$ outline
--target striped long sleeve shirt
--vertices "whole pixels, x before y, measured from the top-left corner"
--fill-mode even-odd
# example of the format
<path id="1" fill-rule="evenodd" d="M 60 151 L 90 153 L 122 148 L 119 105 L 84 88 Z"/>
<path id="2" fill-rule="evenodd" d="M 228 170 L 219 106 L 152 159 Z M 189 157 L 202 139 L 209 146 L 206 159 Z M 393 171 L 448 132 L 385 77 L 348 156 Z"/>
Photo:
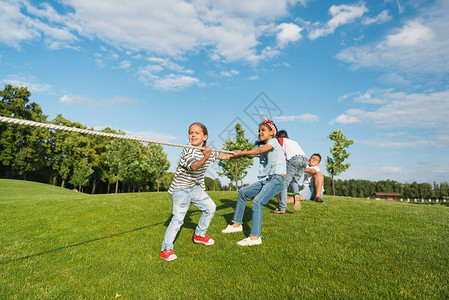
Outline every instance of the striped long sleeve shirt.
<path id="1" fill-rule="evenodd" d="M 168 191 L 171 195 L 175 190 L 180 190 L 192 188 L 198 185 L 205 191 L 205 186 L 204 175 L 206 170 L 208 166 L 218 158 L 219 154 L 218 152 L 212 152 L 210 156 L 201 167 L 197 170 L 192 170 L 191 167 L 192 164 L 197 161 L 204 157 L 203 153 L 199 150 L 195 149 L 184 148 L 180 158 L 176 172 L 173 180 Z"/>

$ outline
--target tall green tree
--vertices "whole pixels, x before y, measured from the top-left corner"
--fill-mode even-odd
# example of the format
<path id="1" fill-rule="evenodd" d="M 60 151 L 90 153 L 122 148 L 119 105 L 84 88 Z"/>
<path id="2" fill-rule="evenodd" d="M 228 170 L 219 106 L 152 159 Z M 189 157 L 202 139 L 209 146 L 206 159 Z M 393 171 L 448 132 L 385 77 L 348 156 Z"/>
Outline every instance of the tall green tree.
<path id="1" fill-rule="evenodd" d="M 350 167 L 350 163 L 342 163 L 349 157 L 350 153 L 345 148 L 349 147 L 353 143 L 353 139 L 349 139 L 344 135 L 343 135 L 342 131 L 338 129 L 331 132 L 328 137 L 335 143 L 330 149 L 330 153 L 332 154 L 332 158 L 327 156 L 327 166 L 326 164 L 327 171 L 331 176 L 332 182 L 333 195 L 335 195 L 335 188 L 334 177 L 339 175 Z"/>
<path id="2" fill-rule="evenodd" d="M 96 135 L 91 137 L 91 141 L 92 149 L 94 150 L 92 164 L 92 169 L 95 171 L 92 175 L 92 186 L 91 193 L 94 194 L 96 187 L 99 182 L 105 182 L 109 184 L 109 178 L 111 175 L 110 169 L 107 160 L 107 153 L 106 149 L 107 145 L 111 142 L 111 138 Z M 117 134 L 117 132 L 108 127 L 100 131 L 103 132 Z M 115 182 L 115 178 L 114 177 L 111 182 Z"/>
<path id="3" fill-rule="evenodd" d="M 439 188 L 439 193 L 438 197 L 441 199 L 445 199 L 449 197 L 449 183 L 447 182 L 441 182 Z"/>
<path id="4" fill-rule="evenodd" d="M 126 187 L 128 192 L 134 191 L 136 188 L 140 191 L 142 187 L 145 187 L 145 178 L 143 170 L 140 168 L 142 161 L 142 146 L 139 142 L 135 141 L 131 141 L 125 140 L 125 155 L 121 158 L 126 162 L 122 165 L 121 176 L 121 180 Z"/>
<path id="5" fill-rule="evenodd" d="M 88 185 L 90 180 L 91 175 L 94 171 L 92 168 L 91 164 L 88 163 L 88 159 L 87 158 L 83 158 L 75 167 L 71 180 L 69 182 L 79 189 L 80 192 L 82 192 L 84 187 Z"/>
<path id="6" fill-rule="evenodd" d="M 419 198 L 419 184 L 416 182 L 412 182 L 410 185 L 409 194 L 410 192 L 410 197 L 411 199 L 415 199 Z"/>
<path id="7" fill-rule="evenodd" d="M 173 180 L 175 173 L 171 172 L 164 172 L 164 173 L 161 179 L 160 180 L 160 190 L 163 191 L 167 191 L 169 188 Z"/>
<path id="8" fill-rule="evenodd" d="M 205 178 L 205 182 L 206 190 L 209 191 L 220 191 L 222 187 L 221 188 L 221 184 L 218 178 L 216 179 L 211 178 L 206 176 Z"/>
<path id="9" fill-rule="evenodd" d="M 428 199 L 433 198 L 434 193 L 433 195 L 432 185 L 431 185 L 428 183 L 420 183 L 418 188 L 419 190 L 420 198 L 423 199 Z"/>
<path id="10" fill-rule="evenodd" d="M 216 172 L 221 176 L 226 176 L 231 182 L 235 182 L 236 189 L 238 192 L 238 181 L 244 179 L 248 173 L 247 169 L 253 165 L 253 159 L 245 157 L 241 157 L 236 159 L 230 160 L 220 160 L 218 164 L 222 168 L 222 172 Z M 236 137 L 235 141 L 227 139 L 223 145 L 223 150 L 251 150 L 253 146 L 245 136 L 245 134 L 241 124 L 238 123 L 235 125 Z"/>
<path id="11" fill-rule="evenodd" d="M 411 188 L 410 184 L 406 182 L 403 187 L 403 192 L 402 196 L 406 199 L 408 199 L 412 198 L 411 195 Z"/>
<path id="12" fill-rule="evenodd" d="M 51 133 L 51 145 L 50 150 L 48 153 L 51 164 L 56 176 L 61 180 L 61 187 L 64 187 L 66 182 L 71 176 L 75 168 L 83 158 L 87 158 L 90 164 L 95 160 L 95 151 L 91 145 L 91 136 L 86 135 L 73 132 L 69 132 L 56 130 Z M 79 123 L 68 120 L 63 117 L 59 114 L 52 122 L 53 124 L 85 129 L 87 128 Z"/>
<path id="13" fill-rule="evenodd" d="M 108 153 L 107 158 L 108 163 L 110 167 L 116 178 L 116 182 L 115 193 L 118 193 L 119 180 L 129 185 L 128 187 L 135 183 L 134 182 L 139 163 L 140 151 L 138 143 L 126 140 L 118 139 L 114 139 L 106 148 Z M 119 132 L 119 134 L 124 134 L 123 132 Z"/>
<path id="14" fill-rule="evenodd" d="M 393 192 L 401 194 L 403 194 L 403 192 L 404 186 L 400 183 L 396 181 L 387 179 L 389 180 L 382 180 L 377 182 L 376 185 L 376 192 Z"/>
<path id="15" fill-rule="evenodd" d="M 154 178 L 155 183 L 157 192 L 159 192 L 162 178 L 164 174 L 170 167 L 170 163 L 167 158 L 167 154 L 163 150 L 163 146 L 161 145 L 149 143 L 143 150 L 142 158 L 142 162 L 140 166 L 143 171 L 143 173 L 147 180 Z"/>
<path id="16" fill-rule="evenodd" d="M 4 123 L 0 123 L 0 176 L 5 177 L 14 177 L 14 173 L 18 174 L 26 179 L 28 173 L 37 171 L 45 167 L 46 163 L 45 158 L 45 150 L 47 146 L 48 133 L 45 129 L 22 125 Z M 46 121 L 47 116 L 43 115 L 41 107 L 37 104 L 29 101 L 31 94 L 26 87 L 14 87 L 8 84 L 0 92 L 0 115 L 3 116 L 34 121 L 42 122 Z"/>

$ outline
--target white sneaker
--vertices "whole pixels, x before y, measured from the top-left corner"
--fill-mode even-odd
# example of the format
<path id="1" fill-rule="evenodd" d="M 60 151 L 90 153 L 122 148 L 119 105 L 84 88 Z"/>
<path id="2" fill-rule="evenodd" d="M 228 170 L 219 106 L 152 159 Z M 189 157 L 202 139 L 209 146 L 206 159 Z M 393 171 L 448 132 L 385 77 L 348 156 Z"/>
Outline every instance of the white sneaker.
<path id="1" fill-rule="evenodd" d="M 232 225 L 228 225 L 223 231 L 222 229 L 222 233 L 229 233 L 238 232 L 242 232 L 243 230 L 242 226 L 236 227 L 235 227 Z"/>
<path id="2" fill-rule="evenodd" d="M 259 237 L 255 240 L 251 240 L 250 237 L 248 237 L 236 243 L 240 246 L 247 246 L 260 245 L 262 242 L 261 238 Z"/>

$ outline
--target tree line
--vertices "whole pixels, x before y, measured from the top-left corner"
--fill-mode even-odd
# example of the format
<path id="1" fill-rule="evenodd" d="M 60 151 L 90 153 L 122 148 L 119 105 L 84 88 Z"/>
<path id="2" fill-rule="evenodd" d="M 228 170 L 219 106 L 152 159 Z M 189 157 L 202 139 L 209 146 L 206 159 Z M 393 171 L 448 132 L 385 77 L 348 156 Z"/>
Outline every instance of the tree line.
<path id="1" fill-rule="evenodd" d="M 171 165 L 162 146 L 150 143 L 146 145 L 139 142 L 56 130 L 52 130 L 23 125 L 4 123 L 0 123 L 0 178 L 18 178 L 50 183 L 64 187 L 75 188 L 85 192 L 100 193 L 112 191 L 118 192 L 143 191 L 158 191 L 167 187 L 167 183 L 170 179 L 170 175 L 166 172 Z M 0 115 L 34 121 L 86 129 L 87 127 L 79 123 L 70 121 L 59 115 L 54 119 L 49 121 L 39 105 L 30 101 L 31 94 L 26 87 L 14 87 L 10 85 L 6 85 L 0 93 Z M 125 134 L 105 127 L 102 132 L 118 134 Z"/>
<path id="2" fill-rule="evenodd" d="M 370 197 L 376 192 L 383 192 L 400 193 L 400 198 L 407 199 L 445 199 L 449 198 L 449 183 L 447 182 L 438 183 L 434 182 L 433 184 L 412 182 L 413 183 L 402 183 L 392 180 L 373 181 L 352 179 L 348 180 L 341 180 L 337 179 L 335 182 L 335 194 L 338 196 L 345 196 L 365 198 Z M 332 195 L 332 178 L 328 177 L 325 177 L 324 184 L 325 194 Z"/>

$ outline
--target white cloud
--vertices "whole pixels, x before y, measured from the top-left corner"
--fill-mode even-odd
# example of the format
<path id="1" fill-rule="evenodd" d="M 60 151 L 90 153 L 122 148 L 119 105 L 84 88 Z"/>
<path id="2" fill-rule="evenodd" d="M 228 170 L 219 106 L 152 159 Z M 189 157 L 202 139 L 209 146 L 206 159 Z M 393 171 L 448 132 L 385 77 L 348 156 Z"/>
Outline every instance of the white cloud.
<path id="1" fill-rule="evenodd" d="M 301 39 L 302 37 L 300 33 L 303 29 L 304 28 L 301 28 L 295 24 L 291 23 L 283 23 L 277 26 L 277 28 L 278 32 L 276 37 L 279 43 L 279 48 L 284 48 L 288 43 L 293 42 L 294 42 Z"/>
<path id="2" fill-rule="evenodd" d="M 395 0 L 395 1 L 397 5 L 399 14 L 402 14 L 404 10 L 404 6 L 401 4 L 401 0 Z M 393 0 L 387 0 L 388 2 Z"/>
<path id="3" fill-rule="evenodd" d="M 46 92 L 51 90 L 51 85 L 47 84 L 37 83 L 35 81 L 36 79 L 32 76 L 24 77 L 16 75 L 11 75 L 7 77 L 9 78 L 1 81 L 4 84 L 11 84 L 12 86 L 19 87 L 27 87 L 28 90 L 33 93 L 34 92 Z"/>
<path id="4" fill-rule="evenodd" d="M 277 122 L 295 121 L 299 121 L 307 123 L 308 122 L 314 122 L 318 121 L 318 116 L 317 116 L 313 114 L 302 114 L 304 115 L 294 116 L 283 116 L 273 117 L 274 121 Z"/>
<path id="5" fill-rule="evenodd" d="M 65 105 L 97 105 L 97 103 L 96 101 L 89 98 L 80 96 L 72 95 L 63 95 L 58 101 Z"/>
<path id="6" fill-rule="evenodd" d="M 390 141 L 383 139 L 376 139 L 374 140 L 357 140 L 357 143 L 367 145 L 371 147 L 377 147 L 391 149 L 412 148 L 421 147 L 425 147 L 434 146 L 433 144 L 429 143 L 431 141 L 427 140 L 418 140 L 400 141 L 396 140 L 392 141 Z"/>
<path id="7" fill-rule="evenodd" d="M 344 124 L 361 123 L 361 120 L 356 116 L 351 116 L 347 114 L 342 114 L 338 116 L 337 117 L 337 118 L 331 121 L 330 124 L 339 123 Z"/>
<path id="8" fill-rule="evenodd" d="M 129 106 L 138 105 L 139 101 L 128 97 L 116 96 L 112 98 L 106 99 L 99 101 L 94 100 L 90 98 L 76 95 L 63 95 L 59 100 L 59 102 L 65 105 L 78 105 L 101 106 Z"/>
<path id="9" fill-rule="evenodd" d="M 195 73 L 192 71 L 194 70 L 186 69 L 182 66 L 166 58 L 150 57 L 146 59 L 155 65 L 158 66 L 163 69 L 179 72 L 180 73 L 191 74 Z"/>
<path id="10" fill-rule="evenodd" d="M 0 5 L 2 8 L 0 11 L 0 42 L 20 49 L 20 43 L 24 41 L 43 38 L 43 42 L 51 49 L 57 49 L 67 47 L 71 47 L 72 43 L 77 40 L 76 36 L 72 33 L 68 27 L 59 22 L 65 23 L 67 19 L 59 16 L 49 5 L 42 5 L 43 10 L 31 6 L 27 1 L 21 1 L 1 0 Z M 33 16 L 24 14 L 21 9 L 25 9 L 29 13 Z M 46 19 L 51 23 L 44 23 L 41 19 Z"/>
<path id="11" fill-rule="evenodd" d="M 248 80 L 252 81 L 253 80 L 259 80 L 260 79 L 258 75 L 253 75 L 249 77 Z"/>
<path id="12" fill-rule="evenodd" d="M 242 60 L 256 63 L 263 59 L 268 59 L 279 53 L 268 47 L 260 48 L 259 38 L 264 34 L 270 34 L 274 38 L 275 32 L 260 32 L 261 28 L 266 27 L 289 14 L 289 9 L 299 3 L 305 5 L 307 1 L 287 0 L 273 1 L 269 0 L 249 1 L 244 2 L 235 0 L 221 1 L 187 1 L 181 0 L 153 1 L 130 1 L 125 6 L 121 0 L 64 0 L 66 12 L 57 12 L 48 2 L 38 6 L 27 1 L 0 0 L 0 41 L 18 48 L 22 41 L 36 40 L 42 37 L 49 47 L 56 48 L 71 46 L 79 38 L 100 39 L 120 49 L 135 53 L 143 51 L 151 55 L 167 57 L 178 57 L 204 50 L 210 53 L 212 57 L 230 61 Z M 297 34 L 285 31 L 293 27 L 282 29 L 283 33 L 279 36 L 282 43 L 292 42 L 298 38 Z"/>
<path id="13" fill-rule="evenodd" d="M 177 139 L 177 137 L 163 133 L 159 132 L 149 131 L 139 131 L 127 130 L 123 130 L 126 134 L 128 136 L 138 137 L 139 138 L 151 140 L 165 142 L 169 142 Z"/>
<path id="14" fill-rule="evenodd" d="M 0 41 L 15 47 L 19 47 L 20 42 L 28 39 L 32 39 L 40 36 L 38 32 L 30 27 L 27 23 L 28 19 L 24 18 L 20 11 L 20 4 L 12 1 L 2 1 L 0 4 L 2 8 L 0 11 Z"/>
<path id="15" fill-rule="evenodd" d="M 116 53 L 112 53 L 109 55 L 109 59 L 112 60 L 118 60 L 119 59 L 119 55 Z"/>
<path id="16" fill-rule="evenodd" d="M 140 81 L 147 85 L 156 80 L 159 79 L 158 73 L 159 73 L 164 70 L 161 66 L 157 65 L 145 65 L 147 66 L 139 67 L 137 71 L 137 75 Z"/>
<path id="17" fill-rule="evenodd" d="M 375 89 L 368 89 L 365 93 L 355 92 L 349 93 L 339 97 L 338 102 L 342 102 L 347 99 L 352 97 L 354 102 L 374 104 L 382 104 L 388 102 L 391 97 L 393 97 L 394 92 L 390 88 L 389 90 Z"/>
<path id="18" fill-rule="evenodd" d="M 301 38 L 301 28 L 291 23 L 276 23 L 276 21 L 288 16 L 291 8 L 298 4 L 307 5 L 307 0 L 281 0 L 277 1 L 265 0 L 243 2 L 236 0 L 221 1 L 215 0 L 206 2 L 201 0 L 131 1 L 125 5 L 119 0 L 64 0 L 63 5 L 56 10 L 51 2 L 37 4 L 28 0 L 0 0 L 0 42 L 19 48 L 23 42 L 42 42 L 52 49 L 66 47 L 77 48 L 76 43 L 84 39 L 99 40 L 113 47 L 116 51 L 111 51 L 101 45 L 104 52 L 95 54 L 94 61 L 98 67 L 104 68 L 112 61 L 116 67 L 133 71 L 144 84 L 164 90 L 180 89 L 201 83 L 193 76 L 185 76 L 185 74 L 194 74 L 193 70 L 184 67 L 174 61 L 185 61 L 187 56 L 196 54 L 201 51 L 209 54 L 210 59 L 227 62 L 244 61 L 256 64 L 263 60 L 267 60 L 279 55 L 281 49 Z M 149 56 L 147 66 L 136 67 L 135 59 L 142 59 L 145 55 Z M 221 76 L 236 75 L 235 71 L 231 70 Z M 268 42 L 261 43 L 262 38 Z M 123 53 L 127 58 L 121 57 Z"/>
<path id="19" fill-rule="evenodd" d="M 392 20 L 392 18 L 389 14 L 388 10 L 385 10 L 373 18 L 367 17 L 364 19 L 362 23 L 366 25 L 368 25 L 376 23 L 380 24 L 385 23 L 391 20 Z"/>
<path id="20" fill-rule="evenodd" d="M 380 166 L 379 169 L 381 172 L 394 175 L 394 174 L 398 174 L 402 173 L 403 169 L 402 167 L 392 166 Z"/>
<path id="21" fill-rule="evenodd" d="M 164 90 L 178 90 L 186 88 L 196 84 L 199 84 L 200 80 L 194 77 L 182 75 L 171 74 L 160 79 L 156 79 L 153 86 L 157 89 Z"/>
<path id="22" fill-rule="evenodd" d="M 100 58 L 95 58 L 95 62 L 96 66 L 100 68 L 104 68 L 106 66 L 104 60 Z"/>
<path id="23" fill-rule="evenodd" d="M 316 29 L 312 29 L 309 35 L 310 39 L 314 40 L 320 37 L 326 36 L 333 33 L 339 27 L 346 24 L 354 22 L 356 19 L 361 17 L 364 13 L 368 11 L 364 4 L 346 5 L 332 5 L 329 10 L 329 12 L 332 17 L 326 24 L 319 24 L 321 23 L 312 24 L 312 27 L 317 27 Z"/>
<path id="24" fill-rule="evenodd" d="M 390 84 L 396 84 L 405 86 L 409 86 L 411 83 L 411 81 L 405 78 L 403 75 L 393 72 L 394 73 L 390 73 L 380 76 L 380 78 L 379 79 L 384 82 Z"/>
<path id="25" fill-rule="evenodd" d="M 132 63 L 131 62 L 127 60 L 122 60 L 124 61 L 121 61 L 119 65 L 121 67 L 119 68 L 125 69 L 129 69 L 132 65 Z"/>
<path id="26" fill-rule="evenodd" d="M 133 106 L 138 104 L 139 102 L 139 100 L 134 99 L 127 97 L 119 96 L 115 96 L 115 97 L 107 99 L 101 101 L 101 105 L 104 106 L 115 106 L 119 105 L 122 106 Z"/>
<path id="27" fill-rule="evenodd" d="M 368 68 L 377 68 L 398 74 L 404 74 L 409 77 L 427 74 L 443 74 L 449 72 L 449 30 L 449 18 L 446 17 L 449 13 L 449 1 L 436 1 L 435 5 L 425 10 L 418 16 L 413 19 L 408 21 L 388 34 L 380 41 L 364 45 L 344 49 L 337 56 L 337 58 L 352 65 L 357 68 L 363 67 Z"/>
<path id="28" fill-rule="evenodd" d="M 412 46 L 434 39 L 435 35 L 432 30 L 428 27 L 424 25 L 419 21 L 414 20 L 407 23 L 398 33 L 390 35 L 386 37 L 386 46 L 389 47 Z"/>
<path id="29" fill-rule="evenodd" d="M 239 71 L 233 69 L 229 71 L 221 71 L 220 74 L 221 76 L 226 77 L 231 77 L 235 75 L 238 75 L 239 73 Z"/>
<path id="30" fill-rule="evenodd" d="M 146 60 L 150 62 L 148 65 L 139 67 L 136 73 L 140 81 L 141 81 L 146 85 L 152 86 L 158 89 L 167 91 L 172 90 L 180 90 L 191 86 L 197 83 L 200 85 L 199 80 L 195 77 L 183 75 L 184 74 L 193 74 L 194 72 L 166 58 L 149 57 Z M 183 74 L 176 74 L 172 72 L 177 72 Z"/>
<path id="31" fill-rule="evenodd" d="M 362 122 L 372 124 L 379 127 L 398 127 L 421 128 L 449 128 L 449 122 L 446 121 L 449 114 L 449 90 L 440 92 L 407 94 L 403 92 L 395 92 L 386 89 L 384 95 L 380 95 L 380 91 L 378 91 L 379 96 L 385 103 L 379 105 L 375 110 L 349 109 L 343 114 L 337 117 L 333 122 L 345 124 Z"/>

